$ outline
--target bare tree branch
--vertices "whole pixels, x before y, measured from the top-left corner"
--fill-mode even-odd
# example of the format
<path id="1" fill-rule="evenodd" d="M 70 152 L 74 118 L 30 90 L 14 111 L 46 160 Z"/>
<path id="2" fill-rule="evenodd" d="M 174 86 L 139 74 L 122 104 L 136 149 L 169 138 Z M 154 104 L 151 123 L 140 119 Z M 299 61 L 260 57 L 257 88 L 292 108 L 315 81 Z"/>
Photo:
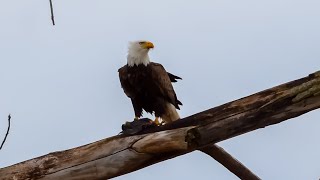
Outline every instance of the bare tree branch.
<path id="1" fill-rule="evenodd" d="M 0 150 L 1 150 L 6 140 L 10 130 L 10 126 L 11 116 L 9 113 L 8 118 L 8 126 L 6 134 L 3 141 L 2 142 L 1 147 L 0 145 Z"/>
<path id="2" fill-rule="evenodd" d="M 163 126 L 146 129 L 134 135 L 120 135 L 101 140 L 97 142 L 64 151 L 55 152 L 7 167 L 0 168 L 0 172 L 2 180 L 21 179 L 88 179 L 93 180 L 108 179 L 132 172 L 162 161 L 209 146 L 213 144 L 257 129 L 276 124 L 301 115 L 313 110 L 320 108 L 320 72 L 316 72 L 306 77 L 271 88 L 260 92 L 193 115 Z"/>
<path id="3" fill-rule="evenodd" d="M 51 18 L 53 26 L 55 25 L 54 14 L 53 9 L 52 0 L 49 0 L 50 4 L 51 16 Z"/>
<path id="4" fill-rule="evenodd" d="M 236 159 L 234 158 L 227 152 L 222 148 L 215 144 L 211 144 L 213 145 L 210 145 L 200 149 L 202 152 L 210 156 L 216 160 L 225 167 L 231 172 L 241 179 L 250 180 L 259 180 L 261 179 L 252 172 L 249 169 Z"/>

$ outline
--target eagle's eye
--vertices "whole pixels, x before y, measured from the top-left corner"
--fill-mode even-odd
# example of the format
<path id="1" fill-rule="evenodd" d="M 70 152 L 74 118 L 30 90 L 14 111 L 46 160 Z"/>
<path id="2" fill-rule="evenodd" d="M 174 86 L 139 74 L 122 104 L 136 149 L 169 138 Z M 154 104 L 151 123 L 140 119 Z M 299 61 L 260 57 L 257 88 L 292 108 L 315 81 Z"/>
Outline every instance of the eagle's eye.
<path id="1" fill-rule="evenodd" d="M 145 42 L 146 41 L 142 41 L 138 43 L 141 45 L 145 43 Z"/>

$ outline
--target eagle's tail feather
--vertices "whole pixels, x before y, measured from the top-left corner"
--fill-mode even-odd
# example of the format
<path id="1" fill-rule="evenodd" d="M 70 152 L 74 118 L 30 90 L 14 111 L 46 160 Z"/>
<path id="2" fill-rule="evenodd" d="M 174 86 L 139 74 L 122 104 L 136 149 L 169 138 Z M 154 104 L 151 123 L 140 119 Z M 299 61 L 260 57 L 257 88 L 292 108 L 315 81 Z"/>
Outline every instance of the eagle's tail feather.
<path id="1" fill-rule="evenodd" d="M 172 83 L 173 82 L 177 82 L 178 78 L 180 80 L 182 80 L 182 78 L 178 76 L 172 74 L 168 72 L 167 73 Z"/>

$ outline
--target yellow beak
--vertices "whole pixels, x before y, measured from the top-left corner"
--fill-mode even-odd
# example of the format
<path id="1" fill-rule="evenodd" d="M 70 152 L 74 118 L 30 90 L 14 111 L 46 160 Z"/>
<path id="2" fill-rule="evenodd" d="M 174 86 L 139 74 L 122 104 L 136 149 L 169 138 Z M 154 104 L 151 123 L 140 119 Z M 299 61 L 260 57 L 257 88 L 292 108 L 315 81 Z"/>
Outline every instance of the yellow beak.
<path id="1" fill-rule="evenodd" d="M 154 48 L 154 47 L 153 43 L 149 42 L 145 42 L 143 45 L 144 48 L 147 49 Z"/>

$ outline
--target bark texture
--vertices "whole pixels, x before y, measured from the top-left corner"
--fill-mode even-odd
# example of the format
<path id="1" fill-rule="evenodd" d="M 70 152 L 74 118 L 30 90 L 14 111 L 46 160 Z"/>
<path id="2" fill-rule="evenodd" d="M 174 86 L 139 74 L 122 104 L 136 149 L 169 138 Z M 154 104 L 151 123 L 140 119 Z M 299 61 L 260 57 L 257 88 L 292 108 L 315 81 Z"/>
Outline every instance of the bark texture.
<path id="1" fill-rule="evenodd" d="M 307 77 L 284 84 L 235 101 L 207 110 L 164 126 L 146 129 L 138 134 L 130 136 L 119 135 L 86 145 L 68 150 L 64 151 L 56 152 L 0 169 L 0 179 L 75 179 L 106 179 L 122 175 L 142 168 L 198 149 L 202 149 L 213 144 L 253 130 L 265 127 L 303 114 L 320 107 L 320 72 L 311 74 Z"/>

